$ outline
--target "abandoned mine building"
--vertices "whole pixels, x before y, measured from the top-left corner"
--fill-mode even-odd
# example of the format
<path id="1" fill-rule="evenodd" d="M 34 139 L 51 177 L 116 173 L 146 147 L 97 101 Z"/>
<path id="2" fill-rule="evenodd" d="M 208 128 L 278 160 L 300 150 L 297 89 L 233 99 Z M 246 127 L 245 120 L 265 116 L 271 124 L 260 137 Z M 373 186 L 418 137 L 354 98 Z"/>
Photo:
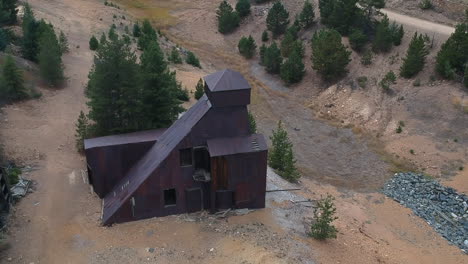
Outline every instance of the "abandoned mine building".
<path id="1" fill-rule="evenodd" d="M 248 83 L 240 73 L 230 70 L 224 70 L 204 77 L 205 85 L 205 95 L 168 128 L 95 138 L 85 140 L 85 151 L 88 169 L 88 179 L 97 195 L 103 199 L 102 224 L 107 225 L 134 220 L 207 210 L 213 212 L 220 209 L 237 208 L 265 208 L 267 157 L 267 145 L 263 135 L 250 133 L 247 106 L 250 102 L 251 89 Z"/>

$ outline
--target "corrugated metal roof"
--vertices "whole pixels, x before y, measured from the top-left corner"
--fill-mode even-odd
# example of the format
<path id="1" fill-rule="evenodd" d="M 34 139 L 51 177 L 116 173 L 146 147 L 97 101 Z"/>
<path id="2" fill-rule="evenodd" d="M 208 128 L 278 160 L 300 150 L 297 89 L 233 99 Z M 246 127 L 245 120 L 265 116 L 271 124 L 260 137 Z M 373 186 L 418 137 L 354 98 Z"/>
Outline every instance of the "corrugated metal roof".
<path id="1" fill-rule="evenodd" d="M 168 128 L 161 128 L 163 129 L 158 129 L 142 131 L 130 133 L 93 138 L 84 140 L 84 144 L 85 150 L 98 147 L 102 147 L 116 145 L 121 145 L 135 143 L 152 141 L 156 141 Z"/>
<path id="2" fill-rule="evenodd" d="M 239 72 L 233 71 L 229 69 L 224 69 L 226 70 L 216 72 L 212 74 L 208 75 L 204 77 L 205 82 L 210 90 L 210 91 L 214 92 L 219 91 L 228 91 L 235 90 L 252 89 L 247 81 Z"/>
<path id="3" fill-rule="evenodd" d="M 176 146 L 189 134 L 193 126 L 197 124 L 200 119 L 206 114 L 211 107 L 211 104 L 205 94 L 202 98 L 175 122 L 172 126 L 168 128 L 149 151 L 145 155 L 145 156 L 134 165 L 125 176 L 104 199 L 103 223 L 106 223 L 113 215 L 130 197 L 137 189 L 159 166 L 167 157 Z"/>
<path id="4" fill-rule="evenodd" d="M 230 155 L 242 153 L 246 153 L 263 151 L 268 149 L 264 136 L 260 134 L 252 134 L 252 135 L 241 137 L 223 138 L 219 138 L 211 139 L 207 141 L 208 149 L 211 157 Z"/>

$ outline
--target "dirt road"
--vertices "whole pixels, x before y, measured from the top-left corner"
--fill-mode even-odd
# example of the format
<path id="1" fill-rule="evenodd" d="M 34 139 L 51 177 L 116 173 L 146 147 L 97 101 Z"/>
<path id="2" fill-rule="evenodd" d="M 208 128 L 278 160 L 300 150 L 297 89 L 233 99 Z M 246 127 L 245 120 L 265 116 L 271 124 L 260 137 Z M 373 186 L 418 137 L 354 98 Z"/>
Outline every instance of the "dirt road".
<path id="1" fill-rule="evenodd" d="M 409 27 L 417 30 L 422 33 L 433 34 L 433 33 L 448 37 L 455 31 L 455 28 L 445 25 L 439 23 L 435 23 L 430 21 L 424 20 L 406 15 L 400 14 L 390 10 L 386 9 L 382 9 L 381 11 L 388 16 L 391 21 L 395 21 L 399 23 L 404 25 L 405 27 Z"/>

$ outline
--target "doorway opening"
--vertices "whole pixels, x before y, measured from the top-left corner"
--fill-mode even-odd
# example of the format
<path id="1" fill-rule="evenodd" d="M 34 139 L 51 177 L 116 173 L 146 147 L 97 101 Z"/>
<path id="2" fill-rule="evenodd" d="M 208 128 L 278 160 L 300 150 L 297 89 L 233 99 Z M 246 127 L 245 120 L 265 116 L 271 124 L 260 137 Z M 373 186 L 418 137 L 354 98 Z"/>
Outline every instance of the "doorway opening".
<path id="1" fill-rule="evenodd" d="M 176 192 L 176 190 L 174 189 L 166 189 L 168 190 L 164 190 L 164 206 L 175 206 L 177 201 Z"/>
<path id="2" fill-rule="evenodd" d="M 194 148 L 194 167 L 195 171 L 193 177 L 195 181 L 199 181 L 206 182 L 210 181 L 211 178 L 210 173 L 211 169 L 211 165 L 210 156 L 207 148 L 205 147 L 196 147 L 198 148 Z"/>

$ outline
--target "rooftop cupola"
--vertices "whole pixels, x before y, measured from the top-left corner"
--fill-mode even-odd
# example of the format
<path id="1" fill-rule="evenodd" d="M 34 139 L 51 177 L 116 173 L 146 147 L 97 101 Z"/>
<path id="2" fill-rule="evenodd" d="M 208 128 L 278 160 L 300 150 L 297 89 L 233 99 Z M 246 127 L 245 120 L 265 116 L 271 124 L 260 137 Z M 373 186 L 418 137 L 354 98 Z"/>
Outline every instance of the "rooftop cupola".
<path id="1" fill-rule="evenodd" d="M 246 105 L 250 104 L 250 97 L 251 87 L 247 81 L 239 72 L 233 71 L 229 69 L 224 69 L 226 70 L 219 71 L 204 77 L 205 85 L 205 92 L 213 107 L 239 106 Z"/>

